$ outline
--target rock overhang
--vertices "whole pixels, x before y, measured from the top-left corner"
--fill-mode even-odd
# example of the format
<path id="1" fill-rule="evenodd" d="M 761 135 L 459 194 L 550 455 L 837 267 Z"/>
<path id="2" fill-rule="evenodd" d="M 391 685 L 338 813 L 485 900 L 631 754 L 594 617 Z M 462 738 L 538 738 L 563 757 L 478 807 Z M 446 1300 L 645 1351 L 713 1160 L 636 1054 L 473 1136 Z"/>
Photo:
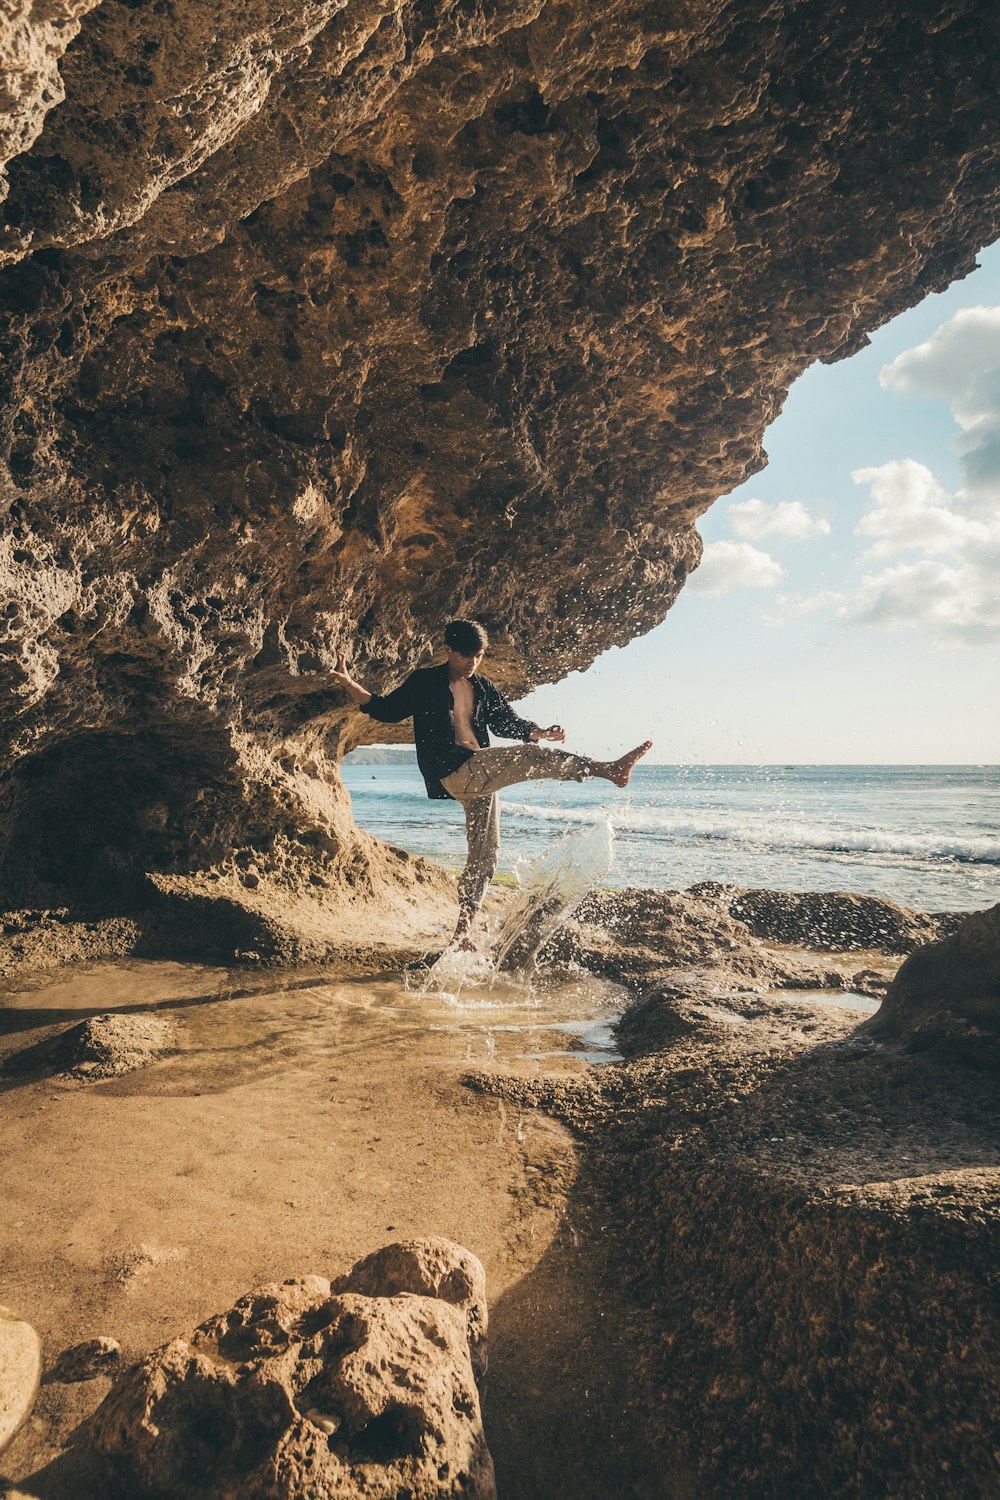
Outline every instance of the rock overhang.
<path id="1" fill-rule="evenodd" d="M 217 861 L 216 847 L 262 846 L 297 826 L 344 849 L 353 842 L 335 763 L 368 729 L 324 680 L 339 642 L 350 646 L 361 679 L 382 689 L 430 655 L 444 620 L 459 612 L 482 617 L 494 635 L 493 672 L 515 694 L 585 665 L 661 621 L 700 554 L 696 517 L 763 463 L 761 438 L 797 373 L 863 344 L 867 330 L 966 271 L 1000 227 L 1000 127 L 995 116 L 997 16 L 977 0 L 899 7 L 620 4 L 601 11 L 535 0 L 429 8 L 379 0 L 215 8 L 210 19 L 192 4 L 67 4 L 53 23 L 22 18 L 13 60 L 0 301 L 7 390 L 0 430 L 5 612 L 3 766 L 104 746 L 80 804 L 149 764 L 155 788 L 123 795 L 135 828 L 166 820 L 173 845 L 126 838 L 119 863 L 176 871 Z"/>

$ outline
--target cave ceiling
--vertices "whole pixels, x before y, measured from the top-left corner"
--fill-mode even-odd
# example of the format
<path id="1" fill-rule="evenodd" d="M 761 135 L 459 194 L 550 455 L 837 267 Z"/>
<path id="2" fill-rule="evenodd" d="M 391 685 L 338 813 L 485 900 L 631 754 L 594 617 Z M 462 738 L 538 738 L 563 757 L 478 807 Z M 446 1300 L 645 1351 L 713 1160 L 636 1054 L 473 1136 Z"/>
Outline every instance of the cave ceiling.
<path id="1" fill-rule="evenodd" d="M 494 673 L 515 694 L 579 668 L 662 620 L 700 554 L 696 517 L 763 464 L 762 437 L 793 379 L 814 361 L 845 357 L 886 319 L 974 268 L 976 252 L 1000 232 L 1000 44 L 997 6 L 968 0 L 898 3 L 559 3 L 555 0 L 326 0 L 205 5 L 184 0 L 7 0 L 0 66 L 0 308 L 4 390 L 0 451 L 3 764 L 83 734 L 147 732 L 194 755 L 199 733 L 275 748 L 351 744 L 364 726 L 322 682 L 342 641 L 362 680 L 383 688 L 429 654 L 447 617 L 474 614 L 492 629 Z"/>

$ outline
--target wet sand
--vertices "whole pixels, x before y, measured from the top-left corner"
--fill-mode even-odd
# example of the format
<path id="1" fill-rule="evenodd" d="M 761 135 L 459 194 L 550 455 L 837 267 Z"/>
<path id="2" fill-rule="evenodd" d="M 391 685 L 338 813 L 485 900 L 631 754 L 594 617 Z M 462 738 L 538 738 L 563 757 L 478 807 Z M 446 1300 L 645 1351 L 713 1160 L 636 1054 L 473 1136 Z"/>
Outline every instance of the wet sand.
<path id="1" fill-rule="evenodd" d="M 459 1004 L 402 990 L 398 976 L 334 978 L 328 970 L 265 974 L 184 964 L 129 961 L 63 970 L 8 988 L 0 1056 L 4 1060 L 90 1016 L 108 1013 L 168 1017 L 175 1051 L 124 1077 L 88 1082 L 61 1075 L 8 1074 L 0 1085 L 6 1156 L 0 1246 L 3 1297 L 40 1331 L 49 1368 L 65 1347 L 102 1334 L 117 1338 L 132 1357 L 227 1307 L 250 1286 L 309 1273 L 335 1275 L 380 1244 L 412 1236 L 443 1234 L 469 1247 L 485 1264 L 494 1316 L 486 1413 L 504 1495 L 598 1494 L 605 1480 L 557 1413 L 598 1403 L 603 1411 L 585 1423 L 594 1447 L 608 1449 L 605 1428 L 614 1417 L 615 1387 L 628 1379 L 606 1337 L 607 1300 L 593 1294 L 589 1259 L 568 1232 L 565 1251 L 552 1248 L 578 1164 L 567 1131 L 539 1112 L 464 1088 L 462 1075 L 485 1066 L 532 1076 L 570 1076 L 612 1054 L 608 1018 L 621 993 L 598 981 L 578 981 L 544 996 L 462 994 Z M 0 1462 L 0 1472 L 45 1500 L 84 1500 L 88 1480 L 63 1451 L 77 1425 L 102 1399 L 110 1383 L 103 1377 L 79 1385 L 45 1384 L 33 1417 Z M 603 1339 L 591 1370 L 579 1353 L 598 1326 Z"/>

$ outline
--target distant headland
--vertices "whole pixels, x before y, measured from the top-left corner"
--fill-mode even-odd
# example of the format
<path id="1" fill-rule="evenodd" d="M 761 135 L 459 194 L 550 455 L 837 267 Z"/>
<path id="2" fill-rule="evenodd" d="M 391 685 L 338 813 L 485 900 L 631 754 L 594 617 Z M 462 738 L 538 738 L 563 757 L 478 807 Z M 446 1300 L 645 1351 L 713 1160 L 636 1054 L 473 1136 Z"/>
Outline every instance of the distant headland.
<path id="1" fill-rule="evenodd" d="M 342 764 L 346 766 L 355 765 L 416 765 L 415 751 L 412 746 L 362 746 L 344 756 Z"/>

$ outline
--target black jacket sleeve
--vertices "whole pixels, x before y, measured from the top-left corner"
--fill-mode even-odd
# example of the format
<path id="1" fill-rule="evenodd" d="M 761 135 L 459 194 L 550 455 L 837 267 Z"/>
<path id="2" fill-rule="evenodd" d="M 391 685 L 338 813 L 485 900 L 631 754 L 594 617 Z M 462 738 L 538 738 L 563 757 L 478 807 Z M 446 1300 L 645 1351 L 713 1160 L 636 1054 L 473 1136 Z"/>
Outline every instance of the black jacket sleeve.
<path id="1" fill-rule="evenodd" d="M 504 738 L 528 741 L 535 727 L 533 723 L 522 718 L 516 714 L 505 697 L 492 682 L 488 681 L 484 684 L 486 691 L 487 725 L 490 731 Z"/>
<path id="2" fill-rule="evenodd" d="M 410 716 L 417 705 L 418 694 L 416 690 L 417 673 L 412 673 L 398 687 L 388 694 L 384 695 L 373 694 L 369 702 L 360 706 L 360 711 L 368 715 L 379 722 L 388 723 L 398 722 Z"/>

